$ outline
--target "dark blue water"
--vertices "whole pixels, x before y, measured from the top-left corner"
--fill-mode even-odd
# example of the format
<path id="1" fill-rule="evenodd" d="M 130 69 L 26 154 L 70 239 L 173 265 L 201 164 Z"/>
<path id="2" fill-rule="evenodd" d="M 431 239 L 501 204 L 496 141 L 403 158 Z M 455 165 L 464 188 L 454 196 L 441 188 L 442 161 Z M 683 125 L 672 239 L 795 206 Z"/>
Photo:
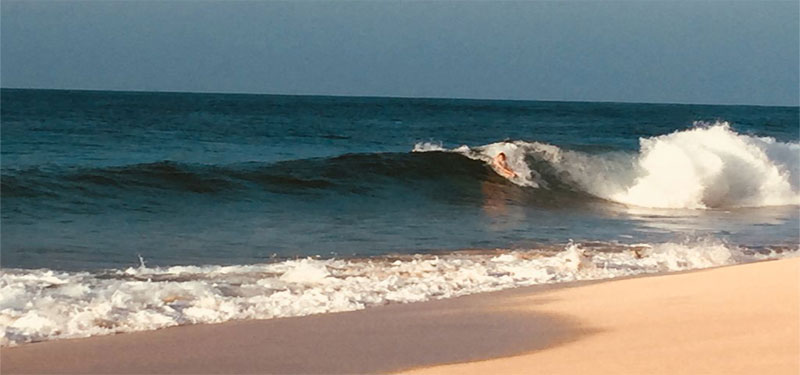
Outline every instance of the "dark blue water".
<path id="1" fill-rule="evenodd" d="M 798 244 L 798 207 L 793 202 L 746 208 L 721 205 L 707 209 L 652 209 L 623 204 L 576 187 L 569 173 L 559 172 L 532 154 L 526 160 L 548 184 L 548 188 L 521 187 L 499 176 L 485 163 L 451 152 L 411 152 L 417 143 L 432 142 L 450 148 L 465 145 L 476 147 L 506 140 L 546 143 L 590 157 L 619 154 L 636 157 L 641 140 L 726 120 L 734 133 L 746 137 L 772 137 L 776 143 L 796 144 L 800 138 L 797 107 L 772 107 L 375 98 L 25 90 L 2 89 L 2 263 L 4 267 L 82 269 L 136 265 L 140 253 L 152 265 L 191 264 L 244 264 L 295 256 L 354 256 L 466 249 L 521 248 L 575 241 L 652 242 L 707 236 L 746 246 Z M 787 180 L 796 190 L 798 153 L 774 165 L 787 174 Z M 748 190 L 731 183 L 726 191 Z M 733 148 L 721 154 L 737 155 L 741 150 Z"/>

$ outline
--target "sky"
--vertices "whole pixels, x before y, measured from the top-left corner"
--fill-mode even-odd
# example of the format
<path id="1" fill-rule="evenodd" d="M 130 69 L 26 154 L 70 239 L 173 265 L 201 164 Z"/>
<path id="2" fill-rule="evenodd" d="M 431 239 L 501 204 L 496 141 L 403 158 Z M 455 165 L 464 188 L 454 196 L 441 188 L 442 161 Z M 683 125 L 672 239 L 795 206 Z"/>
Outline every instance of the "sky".
<path id="1" fill-rule="evenodd" d="M 0 6 L 0 87 L 39 88 L 421 97 L 726 104 L 797 105 L 800 101 L 800 5 L 796 2 L 692 1 L 670 2 L 475 2 L 364 2 L 352 1 L 278 2 L 256 1 L 146 1 L 72 2 L 3 0 Z"/>

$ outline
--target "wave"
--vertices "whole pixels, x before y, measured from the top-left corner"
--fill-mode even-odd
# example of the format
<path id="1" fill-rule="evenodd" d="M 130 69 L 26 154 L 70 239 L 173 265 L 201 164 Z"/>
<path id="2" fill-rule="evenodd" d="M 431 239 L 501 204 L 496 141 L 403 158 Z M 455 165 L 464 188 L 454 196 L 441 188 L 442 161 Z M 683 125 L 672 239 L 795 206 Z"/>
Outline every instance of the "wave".
<path id="1" fill-rule="evenodd" d="M 302 194 L 315 191 L 336 190 L 358 193 L 369 189 L 371 185 L 398 185 L 400 180 L 407 182 L 457 180 L 471 181 L 489 176 L 488 170 L 479 163 L 451 154 L 432 154 L 423 156 L 407 153 L 373 153 L 369 154 L 347 154 L 335 157 L 292 160 L 270 163 L 254 162 L 224 165 L 209 165 L 182 163 L 169 161 L 99 168 L 67 167 L 36 168 L 3 171 L 2 185 L 3 197 L 54 197 L 87 194 L 103 196 L 106 190 L 121 190 L 126 191 L 153 190 L 207 194 L 248 191 L 264 191 L 287 194 Z"/>
<path id="2" fill-rule="evenodd" d="M 370 306 L 430 300 L 529 285 L 610 278 L 645 273 L 686 270 L 797 255 L 797 249 L 751 251 L 708 238 L 692 242 L 628 245 L 608 243 L 569 244 L 558 249 L 521 251 L 461 252 L 438 255 L 415 255 L 361 259 L 318 259 L 310 258 L 241 266 L 197 266 L 147 267 L 143 260 L 139 267 L 98 272 L 64 272 L 51 270 L 4 269 L 0 277 L 0 343 L 4 346 L 47 340 L 149 330 L 172 326 L 201 323 L 215 323 L 239 319 L 263 319 L 362 309 Z"/>
<path id="3" fill-rule="evenodd" d="M 565 205 L 602 200 L 643 207 L 700 209 L 800 205 L 800 144 L 736 133 L 727 123 L 698 124 L 693 128 L 659 136 L 640 139 L 640 150 L 636 152 L 615 151 L 602 153 L 588 153 L 539 142 L 513 141 L 501 142 L 475 147 L 464 146 L 448 149 L 436 144 L 418 142 L 410 153 L 377 153 L 347 154 L 335 157 L 291 160 L 272 163 L 254 162 L 224 165 L 189 164 L 170 161 L 100 168 L 60 167 L 41 167 L 19 170 L 4 169 L 1 182 L 4 202 L 7 198 L 35 198 L 35 205 L 51 199 L 77 202 L 82 197 L 95 203 L 98 199 L 129 199 L 131 195 L 150 199 L 167 193 L 198 194 L 248 194 L 269 193 L 285 195 L 334 194 L 381 195 L 407 189 L 404 193 L 457 198 L 482 204 L 481 184 L 489 183 L 508 191 L 507 197 L 521 205 Z M 492 171 L 494 156 L 502 151 L 508 156 L 507 163 L 518 175 L 508 180 Z"/>
<path id="4" fill-rule="evenodd" d="M 800 205 L 800 144 L 779 142 L 772 138 L 754 136 L 736 133 L 726 121 L 711 124 L 697 122 L 693 128 L 659 136 L 640 139 L 639 153 L 610 152 L 603 154 L 590 154 L 561 148 L 544 143 L 519 141 L 501 142 L 473 148 L 464 146 L 449 150 L 435 144 L 421 143 L 414 147 L 415 152 L 429 152 L 433 151 L 457 153 L 492 166 L 492 160 L 500 151 L 507 155 L 509 165 L 519 175 L 508 180 L 518 185 L 541 189 L 570 189 L 584 192 L 600 198 L 629 205 L 656 208 L 682 208 L 695 209 Z"/>

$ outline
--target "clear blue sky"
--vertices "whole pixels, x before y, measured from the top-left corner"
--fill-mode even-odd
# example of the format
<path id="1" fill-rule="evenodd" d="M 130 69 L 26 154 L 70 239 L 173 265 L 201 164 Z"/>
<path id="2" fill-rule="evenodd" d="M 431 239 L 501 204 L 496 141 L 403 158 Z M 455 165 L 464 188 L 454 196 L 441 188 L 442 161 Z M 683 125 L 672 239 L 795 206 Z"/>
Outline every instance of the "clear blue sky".
<path id="1" fill-rule="evenodd" d="M 800 10 L 798 2 L 485 2 L 229 2 L 218 1 L 122 2 L 42 2 L 2 0 L 1 11 L 0 84 L 4 87 L 349 95 L 603 101 L 799 105 Z"/>

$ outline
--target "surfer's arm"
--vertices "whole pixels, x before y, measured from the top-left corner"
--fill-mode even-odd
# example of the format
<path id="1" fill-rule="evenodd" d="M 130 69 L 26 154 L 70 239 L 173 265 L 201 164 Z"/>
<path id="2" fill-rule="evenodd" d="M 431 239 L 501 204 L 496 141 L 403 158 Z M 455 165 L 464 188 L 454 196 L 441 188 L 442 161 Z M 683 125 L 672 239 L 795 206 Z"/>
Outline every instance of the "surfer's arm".
<path id="1" fill-rule="evenodd" d="M 511 178 L 516 177 L 517 175 L 514 171 L 506 167 L 501 167 L 501 170 L 506 177 Z"/>
<path id="2" fill-rule="evenodd" d="M 494 166 L 495 164 L 496 169 L 498 172 L 506 177 L 511 178 L 518 176 L 515 172 L 508 167 L 496 161 L 495 160 Z"/>

